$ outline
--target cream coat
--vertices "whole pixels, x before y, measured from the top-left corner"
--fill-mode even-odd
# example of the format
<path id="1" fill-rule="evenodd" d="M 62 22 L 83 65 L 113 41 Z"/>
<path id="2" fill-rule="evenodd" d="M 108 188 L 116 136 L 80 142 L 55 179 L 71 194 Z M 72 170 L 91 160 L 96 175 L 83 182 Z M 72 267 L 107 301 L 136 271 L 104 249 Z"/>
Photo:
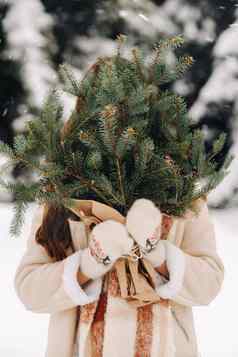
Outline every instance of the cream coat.
<path id="1" fill-rule="evenodd" d="M 16 270 L 14 281 L 16 293 L 27 310 L 38 313 L 50 313 L 48 340 L 45 357 L 73 357 L 76 328 L 77 310 L 78 305 L 84 305 L 97 299 L 97 291 L 101 280 L 94 281 L 84 290 L 78 285 L 80 293 L 78 300 L 65 278 L 76 254 L 69 250 L 67 258 L 62 261 L 56 262 L 48 256 L 44 248 L 35 242 L 35 233 L 42 220 L 43 210 L 40 205 L 36 210 L 33 218 L 25 252 Z M 175 333 L 176 357 L 199 357 L 193 319 L 192 306 L 208 305 L 216 296 L 220 290 L 224 277 L 224 268 L 221 260 L 217 253 L 216 247 L 214 225 L 209 213 L 207 203 L 203 201 L 203 205 L 198 217 L 188 219 L 176 218 L 172 233 L 168 238 L 172 243 L 181 248 L 184 253 L 186 261 L 185 275 L 182 289 L 179 293 L 171 302 L 171 308 L 173 319 L 173 326 Z M 78 250 L 82 247 L 77 237 L 73 237 L 74 245 Z"/>

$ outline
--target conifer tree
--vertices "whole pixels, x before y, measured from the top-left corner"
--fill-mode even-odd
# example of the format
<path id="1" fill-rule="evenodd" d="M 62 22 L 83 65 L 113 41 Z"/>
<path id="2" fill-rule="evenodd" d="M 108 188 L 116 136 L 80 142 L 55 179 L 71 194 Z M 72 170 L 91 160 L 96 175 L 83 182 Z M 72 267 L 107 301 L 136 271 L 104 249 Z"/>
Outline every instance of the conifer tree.
<path id="1" fill-rule="evenodd" d="M 125 214 L 135 199 L 143 197 L 150 199 L 165 213 L 177 216 L 183 215 L 188 208 L 194 209 L 194 202 L 200 197 L 205 196 L 218 185 L 229 172 L 228 168 L 234 156 L 228 156 L 222 166 L 217 171 L 216 155 L 222 150 L 226 137 L 224 132 L 216 139 L 210 152 L 206 152 L 205 142 L 202 130 L 191 128 L 186 105 L 183 97 L 164 89 L 164 85 L 183 76 L 184 72 L 192 65 L 193 60 L 188 54 L 177 58 L 175 69 L 171 69 L 166 60 L 167 50 L 175 49 L 183 45 L 184 39 L 179 36 L 160 41 L 155 46 L 149 63 L 145 63 L 142 51 L 138 48 L 132 49 L 130 58 L 124 58 L 122 51 L 126 36 L 120 35 L 117 39 L 117 49 L 115 54 L 109 57 L 100 57 L 89 69 L 81 81 L 77 80 L 67 65 L 61 66 L 60 73 L 64 83 L 64 89 L 76 97 L 76 105 L 67 123 L 63 122 L 63 109 L 57 89 L 52 90 L 46 101 L 39 117 L 28 121 L 26 134 L 16 135 L 13 149 L 5 144 L 0 144 L 0 150 L 8 155 L 11 163 L 21 162 L 23 166 L 30 167 L 38 174 L 39 179 L 28 186 L 22 182 L 11 183 L 1 182 L 4 187 L 15 194 L 15 213 L 10 232 L 14 235 L 18 235 L 24 219 L 24 214 L 29 202 L 47 203 L 69 207 L 73 205 L 72 198 L 87 199 L 94 199 L 112 206 Z"/>

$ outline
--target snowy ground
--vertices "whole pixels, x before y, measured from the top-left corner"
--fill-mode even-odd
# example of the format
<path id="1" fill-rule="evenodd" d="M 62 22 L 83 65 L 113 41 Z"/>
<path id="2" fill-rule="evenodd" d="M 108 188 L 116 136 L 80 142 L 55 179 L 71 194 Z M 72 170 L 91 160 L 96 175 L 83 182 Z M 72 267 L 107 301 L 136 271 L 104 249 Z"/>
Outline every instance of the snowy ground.
<path id="1" fill-rule="evenodd" d="M 26 223 L 22 232 L 22 236 L 14 239 L 9 237 L 9 227 L 13 213 L 11 205 L 3 203 L 0 207 L 0 256 L 1 262 L 0 279 L 2 288 L 1 291 L 1 297 L 0 314 L 1 318 L 0 331 L 0 356 L 5 357 L 43 357 L 46 346 L 47 336 L 48 318 L 48 314 L 38 314 L 26 311 L 21 303 L 16 296 L 13 285 L 13 276 L 18 263 L 24 251 L 32 210 L 31 208 L 28 209 Z M 238 262 L 236 257 L 238 250 L 238 210 L 231 209 L 224 211 L 216 211 L 210 210 L 212 216 L 214 220 L 217 237 L 218 250 L 224 262 L 226 270 L 225 280 L 222 291 L 216 299 L 207 307 L 199 307 L 195 309 L 195 316 L 196 326 L 201 353 L 201 357 L 238 357 L 238 343 L 236 327 L 238 291 L 236 285 L 238 270 Z"/>

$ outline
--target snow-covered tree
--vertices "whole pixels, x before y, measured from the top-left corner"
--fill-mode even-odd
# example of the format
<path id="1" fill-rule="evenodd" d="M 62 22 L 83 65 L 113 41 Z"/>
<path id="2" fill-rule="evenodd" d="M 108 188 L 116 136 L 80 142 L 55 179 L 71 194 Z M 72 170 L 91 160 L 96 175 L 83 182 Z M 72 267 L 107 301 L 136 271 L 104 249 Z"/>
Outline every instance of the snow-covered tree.
<path id="1" fill-rule="evenodd" d="M 238 5 L 233 1 L 204 1 L 198 2 L 183 0 L 159 1 L 147 2 L 144 13 L 137 8 L 137 16 L 132 16 L 135 9 L 135 4 L 142 6 L 144 1 L 134 1 L 129 10 L 122 10 L 118 13 L 127 21 L 130 27 L 150 37 L 169 35 L 176 33 L 182 33 L 187 39 L 187 49 L 194 57 L 196 61 L 192 68 L 184 78 L 174 82 L 173 87 L 180 95 L 185 95 L 191 108 L 190 113 L 194 125 L 203 129 L 207 137 L 207 147 L 209 148 L 212 140 L 223 130 L 228 134 L 223 154 L 217 158 L 221 163 L 228 150 L 235 155 L 238 150 L 238 124 L 237 120 L 238 104 L 238 52 L 235 45 L 237 36 L 238 22 Z M 238 187 L 237 173 L 238 169 L 238 159 L 234 159 L 230 169 L 230 173 L 223 182 L 209 197 L 211 205 L 216 206 L 237 204 L 238 199 L 237 195 Z"/>
<path id="2" fill-rule="evenodd" d="M 220 35 L 213 50 L 213 68 L 212 73 L 208 80 L 201 90 L 197 101 L 190 110 L 191 114 L 196 121 L 209 115 L 210 110 L 216 110 L 217 116 L 217 120 L 222 119 L 226 122 L 227 127 L 231 127 L 231 137 L 230 139 L 232 143 L 231 152 L 236 155 L 238 151 L 238 50 L 235 44 L 237 39 L 238 19 L 238 9 L 236 12 L 236 20 L 224 31 Z M 230 168 L 231 173 L 226 178 L 220 186 L 215 190 L 211 196 L 211 202 L 216 206 L 222 204 L 230 205 L 238 202 L 238 178 L 238 159 L 236 156 Z M 227 108 L 229 111 L 229 116 L 219 118 L 219 109 L 221 114 Z"/>
<path id="3" fill-rule="evenodd" d="M 25 103 L 26 106 L 22 108 L 22 113 L 25 117 L 25 113 L 38 108 L 42 105 L 43 99 L 48 91 L 50 86 L 56 79 L 55 69 L 52 60 L 52 56 L 55 50 L 55 42 L 51 41 L 53 20 L 45 11 L 43 6 L 40 0 L 23 0 L 19 1 L 9 0 L 10 7 L 3 22 L 4 28 L 7 34 L 8 45 L 7 54 L 12 58 L 20 63 L 22 80 L 24 87 L 27 92 L 27 97 Z"/>
<path id="4" fill-rule="evenodd" d="M 14 63 L 20 63 L 21 83 L 27 92 L 24 99 L 25 107 L 18 101 L 15 106 L 21 120 L 14 120 L 13 130 L 20 131 L 27 117 L 23 111 L 34 113 L 42 103 L 42 99 L 50 83 L 56 80 L 56 71 L 60 63 L 66 62 L 72 66 L 72 70 L 80 77 L 86 67 L 100 55 L 112 54 L 114 46 L 114 41 L 119 32 L 128 35 L 128 45 L 138 45 L 143 48 L 146 56 L 150 54 L 153 44 L 162 38 L 179 34 L 183 34 L 186 40 L 183 51 L 195 57 L 195 62 L 184 78 L 180 79 L 169 85 L 169 89 L 173 89 L 179 94 L 185 96 L 195 127 L 201 127 L 207 135 L 206 145 L 209 151 L 212 141 L 222 131 L 228 132 L 227 140 L 222 153 L 216 159 L 222 164 L 225 156 L 236 138 L 236 117 L 238 100 L 233 94 L 231 99 L 224 95 L 223 100 L 218 99 L 225 87 L 218 79 L 219 73 L 226 72 L 226 80 L 232 85 L 237 65 L 235 56 L 228 53 L 235 48 L 234 39 L 237 29 L 236 0 L 204 0 L 200 1 L 188 0 L 131 0 L 75 1 L 24 0 L 20 1 L 8 0 L 9 8 L 3 21 L 4 29 L 8 43 L 8 54 Z M 221 205 L 229 201 L 231 197 L 227 189 L 220 193 L 217 188 L 217 194 L 221 199 L 210 199 L 214 205 Z M 220 49 L 225 44 L 231 48 L 224 56 Z M 232 190 L 236 187 L 234 173 L 234 182 L 231 175 L 227 176 L 226 180 L 230 179 Z M 172 64 L 174 59 L 172 55 L 169 59 Z M 66 117 L 71 110 L 67 109 Z M 66 98 L 67 104 L 70 98 Z"/>
<path id="5" fill-rule="evenodd" d="M 24 130 L 24 126 L 26 121 L 39 110 L 43 103 L 43 99 L 46 95 L 51 85 L 57 79 L 52 58 L 53 53 L 56 50 L 54 41 L 51 41 L 53 21 L 52 17 L 46 13 L 40 0 L 24 0 L 20 1 L 8 0 L 5 4 L 1 4 L 1 9 L 5 11 L 5 16 L 2 22 L 2 34 L 4 35 L 5 45 L 2 51 L 2 57 L 6 64 L 3 72 L 1 75 L 4 85 L 7 85 L 9 79 L 14 76 L 15 82 L 11 81 L 11 86 L 10 90 L 5 92 L 6 101 L 0 101 L 6 106 L 1 110 L 2 122 L 6 124 L 0 128 L 0 140 L 12 144 L 14 134 Z M 21 168 L 17 166 L 6 169 L 4 165 L 6 159 L 3 155 L 0 159 L 1 165 L 1 170 L 5 169 L 5 175 L 11 178 L 19 176 L 22 172 Z M 1 201 L 12 198 L 1 190 L 0 197 Z M 24 173 L 25 179 L 32 179 L 31 173 Z M 11 94 L 15 92 L 19 92 L 15 96 Z"/>
<path id="6" fill-rule="evenodd" d="M 12 123 L 19 114 L 19 108 L 23 102 L 25 93 L 21 82 L 20 73 L 20 67 L 18 62 L 14 60 L 6 54 L 7 42 L 6 33 L 4 29 L 2 21 L 0 23 L 0 80 L 1 84 L 0 91 L 0 141 L 10 144 L 12 144 L 14 135 L 12 127 Z M 4 18 L 8 10 L 8 3 L 1 1 L 0 4 L 0 17 Z M 12 199 L 12 195 L 8 192 L 3 192 L 0 187 L 0 201 L 8 201 Z M 6 154 L 0 154 L 0 166 L 2 170 L 8 160 Z M 2 174 L 4 179 L 11 181 L 12 177 L 11 172 L 5 170 Z"/>

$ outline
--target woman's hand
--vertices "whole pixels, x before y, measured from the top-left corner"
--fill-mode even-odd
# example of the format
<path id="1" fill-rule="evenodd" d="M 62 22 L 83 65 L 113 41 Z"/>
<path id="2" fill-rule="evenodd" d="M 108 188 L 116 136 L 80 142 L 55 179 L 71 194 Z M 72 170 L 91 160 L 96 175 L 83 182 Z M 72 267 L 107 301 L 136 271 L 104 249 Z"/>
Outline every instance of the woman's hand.
<path id="1" fill-rule="evenodd" d="M 153 202 L 147 199 L 142 198 L 135 201 L 129 210 L 127 214 L 126 221 L 126 227 L 131 236 L 132 236 L 139 246 L 144 254 L 144 257 L 149 260 L 154 267 L 158 267 L 164 263 L 165 259 L 165 249 L 163 245 L 160 240 L 162 225 L 162 215 L 161 211 L 157 208 Z"/>
<path id="2" fill-rule="evenodd" d="M 121 223 L 110 219 L 100 223 L 95 226 L 92 230 L 89 236 L 89 246 L 83 250 L 81 258 L 80 271 L 86 276 L 92 279 L 95 279 L 105 274 L 110 270 L 117 259 L 124 255 L 126 255 L 130 252 L 132 247 L 134 243 L 133 239 L 129 235 L 125 226 Z"/>

